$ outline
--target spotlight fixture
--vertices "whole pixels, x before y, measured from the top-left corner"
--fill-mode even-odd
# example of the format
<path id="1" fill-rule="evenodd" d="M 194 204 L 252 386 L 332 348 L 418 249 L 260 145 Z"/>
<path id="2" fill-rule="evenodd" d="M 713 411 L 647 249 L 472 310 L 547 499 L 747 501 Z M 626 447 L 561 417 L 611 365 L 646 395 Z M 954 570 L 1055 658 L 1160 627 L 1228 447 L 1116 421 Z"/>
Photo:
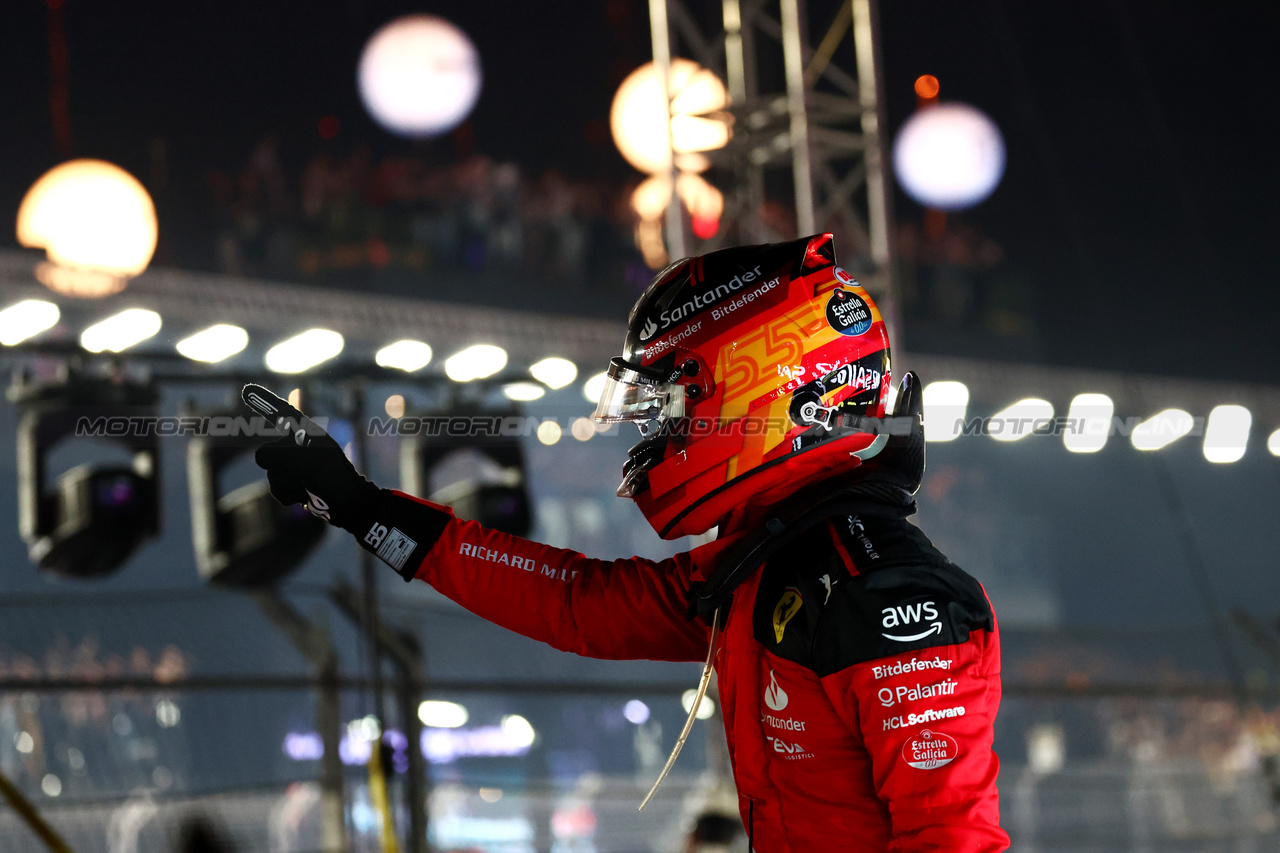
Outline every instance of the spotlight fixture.
<path id="1" fill-rule="evenodd" d="M 494 410 L 460 407 L 414 420 L 422 427 L 413 435 L 401 434 L 401 487 L 409 493 L 427 495 L 430 500 L 451 506 L 459 516 L 512 535 L 527 536 L 532 527 L 532 501 L 528 491 L 523 450 L 519 437 L 529 421 L 514 407 Z"/>
<path id="2" fill-rule="evenodd" d="M 197 569 L 201 578 L 211 583 L 228 587 L 257 588 L 275 585 L 296 568 L 324 537 L 328 526 L 299 505 L 284 507 L 271 497 L 267 481 L 263 478 L 223 494 L 222 478 L 229 465 L 271 437 L 280 434 L 276 428 L 259 417 L 247 417 L 243 408 L 232 411 L 205 412 L 185 411 L 184 415 L 205 428 L 188 443 L 187 463 L 193 539 Z"/>
<path id="3" fill-rule="evenodd" d="M 17 432 L 19 529 L 33 563 L 41 570 L 65 578 L 92 578 L 113 574 L 145 541 L 159 533 L 157 404 L 158 394 L 153 384 L 67 373 L 60 381 L 45 384 L 19 377 L 8 391 L 21 416 Z M 82 464 L 62 473 L 49 485 L 48 459 L 56 446 L 76 437 L 93 437 L 131 452 L 129 464 Z"/>

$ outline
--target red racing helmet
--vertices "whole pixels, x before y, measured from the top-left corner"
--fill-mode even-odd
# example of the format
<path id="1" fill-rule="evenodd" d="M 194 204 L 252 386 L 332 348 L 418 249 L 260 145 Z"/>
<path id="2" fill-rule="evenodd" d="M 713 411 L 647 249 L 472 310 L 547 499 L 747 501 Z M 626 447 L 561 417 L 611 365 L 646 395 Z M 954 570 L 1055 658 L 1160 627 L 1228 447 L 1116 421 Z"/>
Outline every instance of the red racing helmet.
<path id="1" fill-rule="evenodd" d="M 884 448 L 889 436 L 859 427 L 863 417 L 884 418 L 891 384 L 890 345 L 884 321 L 868 293 L 836 263 L 831 233 L 789 242 L 731 248 L 674 262 L 656 276 L 632 309 L 622 356 L 612 359 L 594 417 L 597 422 L 636 422 L 643 439 L 630 449 L 618 495 L 633 499 L 659 535 L 667 539 L 705 532 L 734 510 L 750 506 L 766 506 L 814 482 L 857 468 Z"/>

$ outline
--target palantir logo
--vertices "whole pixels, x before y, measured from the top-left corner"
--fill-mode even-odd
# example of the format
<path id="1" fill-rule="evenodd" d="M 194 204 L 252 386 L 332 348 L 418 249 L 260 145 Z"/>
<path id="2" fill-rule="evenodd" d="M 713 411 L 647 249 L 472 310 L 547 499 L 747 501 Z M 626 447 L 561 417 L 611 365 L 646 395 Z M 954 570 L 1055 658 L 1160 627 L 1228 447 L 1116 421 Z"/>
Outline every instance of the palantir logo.
<path id="1" fill-rule="evenodd" d="M 640 334 L 640 340 L 645 341 L 649 340 L 657 331 L 657 325 L 651 317 L 645 324 Z"/>
<path id="2" fill-rule="evenodd" d="M 774 711 L 780 712 L 786 708 L 789 700 L 786 692 L 778 685 L 775 675 L 771 669 L 770 674 L 770 683 L 764 692 L 764 700 L 767 707 Z"/>
<path id="3" fill-rule="evenodd" d="M 942 625 L 934 601 L 929 601 L 904 606 L 887 607 L 882 610 L 882 628 L 887 630 L 898 628 L 909 629 L 925 620 L 933 620 L 927 630 L 906 634 L 881 633 L 884 638 L 899 642 L 914 642 L 936 633 L 941 635 Z"/>

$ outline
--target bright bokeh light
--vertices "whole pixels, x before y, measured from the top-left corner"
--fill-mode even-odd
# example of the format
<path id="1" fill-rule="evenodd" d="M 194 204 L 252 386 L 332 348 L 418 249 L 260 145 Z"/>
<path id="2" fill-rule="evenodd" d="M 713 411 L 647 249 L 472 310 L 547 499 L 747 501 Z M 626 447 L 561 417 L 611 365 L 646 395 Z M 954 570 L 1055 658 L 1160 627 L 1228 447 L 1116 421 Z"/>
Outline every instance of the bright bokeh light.
<path id="1" fill-rule="evenodd" d="M 403 395 L 399 394 L 392 394 L 384 401 L 384 410 L 388 416 L 394 419 L 398 419 L 404 416 L 406 409 L 406 401 Z"/>
<path id="2" fill-rule="evenodd" d="M 725 108 L 728 101 L 724 85 L 714 73 L 687 59 L 672 59 L 668 87 L 671 100 L 670 142 L 666 129 L 667 110 L 664 104 L 659 68 L 651 62 L 631 73 L 622 83 L 614 96 L 610 116 L 610 125 L 615 143 L 625 159 L 641 172 L 656 174 L 670 169 L 672 147 L 676 153 L 676 166 L 685 171 L 704 171 L 709 165 L 706 158 L 696 153 L 725 147 L 730 135 L 729 127 L 724 121 L 702 115 Z"/>
<path id="3" fill-rule="evenodd" d="M 513 746 L 520 748 L 532 746 L 536 738 L 536 733 L 534 728 L 526 718 L 520 715 L 513 714 L 502 717 L 501 728 L 504 735 L 508 737 Z"/>
<path id="4" fill-rule="evenodd" d="M 469 713 L 465 706 L 454 702 L 439 700 L 427 700 L 420 703 L 418 710 L 418 716 L 423 725 L 434 728 L 458 728 L 466 724 L 469 719 Z"/>
<path id="5" fill-rule="evenodd" d="M 1269 436 L 1267 443 L 1267 447 L 1270 453 L 1274 456 L 1280 457 L 1280 429 L 1278 429 Z"/>
<path id="6" fill-rule="evenodd" d="M 406 339 L 390 344 L 379 349 L 375 355 L 375 363 L 382 367 L 412 372 L 420 369 L 430 363 L 433 355 L 432 348 L 425 342 Z"/>
<path id="7" fill-rule="evenodd" d="M 37 335 L 56 325 L 60 318 L 60 311 L 57 305 L 46 301 L 30 299 L 18 302 L 0 312 L 0 345 L 12 346 Z"/>
<path id="8" fill-rule="evenodd" d="M 120 312 L 86 328 L 82 333 L 80 339 L 81 345 L 85 350 L 96 353 L 105 351 L 119 352 L 150 338 L 159 333 L 162 323 L 159 313 L 145 309 L 135 308 Z"/>
<path id="9" fill-rule="evenodd" d="M 623 714 L 628 721 L 636 725 L 641 725 L 650 719 L 651 711 L 648 705 L 640 699 L 632 699 L 625 704 L 623 710 Z"/>
<path id="10" fill-rule="evenodd" d="M 583 442 L 589 441 L 596 433 L 596 426 L 589 418 L 579 417 L 574 420 L 571 425 L 570 431 L 574 438 Z"/>
<path id="11" fill-rule="evenodd" d="M 552 389 L 561 389 L 572 383 L 578 375 L 578 370 L 575 364 L 568 359 L 557 357 L 547 357 L 533 364 L 530 368 L 530 374 L 540 382 Z"/>
<path id="12" fill-rule="evenodd" d="M 41 785 L 41 789 L 43 793 L 52 798 L 57 797 L 62 793 L 63 787 L 59 777 L 51 773 L 46 775 L 42 778 Z"/>
<path id="13" fill-rule="evenodd" d="M 294 337 L 277 344 L 267 351 L 265 361 L 267 368 L 273 372 L 286 374 L 303 372 L 321 363 L 337 356 L 343 350 L 344 340 L 340 333 L 330 330 L 317 328 L 308 330 Z"/>
<path id="14" fill-rule="evenodd" d="M 147 191 L 131 174 L 114 165 L 100 160 L 82 159 L 64 163 L 47 172 L 28 190 L 19 208 L 16 236 L 22 246 L 44 249 L 54 267 L 37 270 L 42 282 L 56 290 L 79 296 L 101 296 L 121 290 L 130 276 L 136 276 L 148 266 L 157 244 L 157 221 L 154 205 Z"/>
<path id="15" fill-rule="evenodd" d="M 914 91 L 921 98 L 927 100 L 931 100 L 937 97 L 940 91 L 940 85 L 938 79 L 933 75 L 926 74 L 917 78 L 914 84 Z"/>
<path id="16" fill-rule="evenodd" d="M 1000 182 L 1005 166 L 1005 146 L 999 130 L 989 117 L 974 107 L 958 103 L 945 103 L 920 110 L 907 121 L 896 138 L 893 152 L 894 170 L 905 191 L 920 204 L 943 210 L 961 210 L 977 204 L 989 196 Z"/>
<path id="17" fill-rule="evenodd" d="M 1194 418 L 1187 412 L 1179 409 L 1171 408 L 1162 411 L 1137 425 L 1131 432 L 1130 440 L 1135 449 L 1142 451 L 1150 451 L 1159 450 L 1186 435 L 1194 427 Z"/>
<path id="18" fill-rule="evenodd" d="M 710 696 L 704 695 L 699 705 L 696 717 L 700 720 L 705 720 L 710 718 L 714 715 L 716 708 L 714 700 Z M 681 699 L 681 704 L 687 714 L 690 711 L 697 696 L 697 689 L 689 689 L 683 692 Z"/>
<path id="19" fill-rule="evenodd" d="M 549 420 L 541 423 L 536 430 L 536 438 L 543 444 L 549 446 L 556 444 L 562 438 L 562 431 L 560 426 L 554 421 Z"/>
<path id="20" fill-rule="evenodd" d="M 584 383 L 583 390 L 583 395 L 585 399 L 593 405 L 597 404 L 608 378 L 606 373 L 602 372 L 591 377 Z"/>
<path id="21" fill-rule="evenodd" d="M 506 351 L 500 347 L 487 344 L 479 344 L 468 347 L 445 360 L 445 372 L 448 378 L 456 382 L 465 382 L 488 377 L 498 373 L 506 366 L 508 359 Z"/>
<path id="22" fill-rule="evenodd" d="M 926 442 L 941 442 L 953 440 L 960 434 L 969 399 L 969 390 L 965 384 L 957 381 L 939 381 L 926 384 L 923 390 L 924 431 Z"/>
<path id="23" fill-rule="evenodd" d="M 521 402 L 527 402 L 541 399 L 547 391 L 543 386 L 533 382 L 516 382 L 507 384 L 503 388 L 503 394 L 510 400 Z"/>
<path id="24" fill-rule="evenodd" d="M 1114 413 L 1114 403 L 1106 394 L 1087 393 L 1078 395 L 1071 401 L 1067 418 L 1071 422 L 1063 435 L 1064 446 L 1070 451 L 1080 453 L 1096 452 L 1104 447 L 1108 438 Z"/>
<path id="25" fill-rule="evenodd" d="M 1046 420 L 1052 420 L 1054 413 L 1053 406 L 1046 400 L 1035 398 L 1026 398 L 1015 403 L 1004 410 L 992 416 L 989 422 L 989 434 L 994 439 L 1005 442 L 1017 441 L 1028 436 Z"/>
<path id="26" fill-rule="evenodd" d="M 1244 456 L 1251 426 L 1252 417 L 1249 409 L 1236 405 L 1220 405 L 1211 410 L 1206 423 L 1203 447 L 1204 456 L 1209 461 L 1215 463 L 1228 463 L 1237 461 Z"/>
<path id="27" fill-rule="evenodd" d="M 416 14 L 399 18 L 382 27 L 369 39 L 360 58 L 358 76 L 360 95 L 371 116 L 388 131 L 409 138 L 431 137 L 447 132 L 463 121 L 474 107 L 480 92 L 482 77 L 479 57 L 473 44 L 461 30 L 447 21 L 430 15 Z"/>
<path id="28" fill-rule="evenodd" d="M 247 345 L 249 338 L 247 331 L 240 327 L 228 324 L 216 324 L 178 342 L 175 347 L 180 354 L 193 360 L 209 363 L 217 363 L 244 350 Z"/>
<path id="29" fill-rule="evenodd" d="M 100 274 L 80 279 L 66 275 L 43 281 L 50 286 L 80 296 L 101 296 L 124 288 L 124 280 L 145 270 L 156 250 L 156 209 L 143 185 L 124 169 L 103 160 L 73 160 L 48 170 L 27 192 L 18 208 L 18 242 L 24 246 L 44 249 L 51 262 L 68 271 Z M 79 279 L 84 287 L 75 286 Z"/>

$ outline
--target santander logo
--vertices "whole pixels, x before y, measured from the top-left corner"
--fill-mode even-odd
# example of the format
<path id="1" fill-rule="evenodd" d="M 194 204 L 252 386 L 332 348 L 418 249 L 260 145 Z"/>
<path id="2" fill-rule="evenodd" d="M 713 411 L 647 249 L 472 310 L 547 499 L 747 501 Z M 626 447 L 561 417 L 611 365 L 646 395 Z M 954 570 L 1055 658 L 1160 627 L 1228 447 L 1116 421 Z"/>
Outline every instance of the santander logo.
<path id="1" fill-rule="evenodd" d="M 652 319 L 648 319 L 639 336 L 642 341 L 650 339 L 654 335 L 658 328 L 656 323 Z"/>
<path id="2" fill-rule="evenodd" d="M 787 694 L 778 684 L 775 676 L 772 670 L 770 672 L 770 683 L 764 692 L 764 700 L 767 707 L 774 711 L 781 711 L 787 707 L 789 699 Z"/>

